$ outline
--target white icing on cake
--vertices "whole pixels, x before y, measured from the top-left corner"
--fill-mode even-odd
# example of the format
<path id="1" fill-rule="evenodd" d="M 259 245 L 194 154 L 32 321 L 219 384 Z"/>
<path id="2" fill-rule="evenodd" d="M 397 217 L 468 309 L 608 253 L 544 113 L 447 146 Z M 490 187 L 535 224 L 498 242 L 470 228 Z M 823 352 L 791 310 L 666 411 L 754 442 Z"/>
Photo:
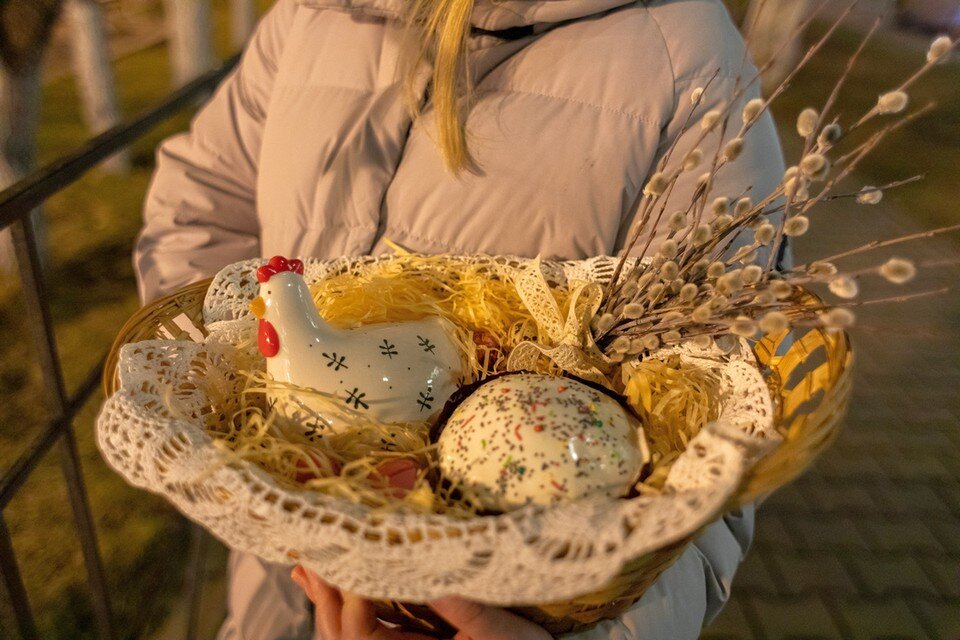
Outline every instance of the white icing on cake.
<path id="1" fill-rule="evenodd" d="M 469 486 L 488 509 L 506 510 L 530 503 L 543 504 L 591 496 L 622 497 L 633 487 L 649 455 L 639 421 L 611 396 L 573 379 L 530 373 L 517 373 L 500 377 L 483 384 L 454 410 L 439 437 L 441 470 L 448 479 Z"/>

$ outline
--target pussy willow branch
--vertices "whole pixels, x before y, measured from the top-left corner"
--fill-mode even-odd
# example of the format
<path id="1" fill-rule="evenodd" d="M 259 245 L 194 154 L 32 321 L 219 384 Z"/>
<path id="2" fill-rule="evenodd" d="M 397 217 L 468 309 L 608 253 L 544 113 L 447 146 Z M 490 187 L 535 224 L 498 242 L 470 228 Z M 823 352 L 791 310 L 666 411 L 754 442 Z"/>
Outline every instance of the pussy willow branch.
<path id="1" fill-rule="evenodd" d="M 773 93 L 764 103 L 757 115 L 741 127 L 738 137 L 743 138 L 746 134 L 790 84 L 795 76 L 807 65 L 825 44 L 843 21 L 847 18 L 858 3 L 854 0 L 845 10 L 831 25 L 825 34 L 809 48 L 801 60 L 788 75 L 779 84 Z M 766 271 L 769 272 L 773 267 L 782 240 L 783 228 L 787 218 L 793 195 L 790 194 L 785 208 L 783 219 L 777 228 L 776 239 L 771 248 Z M 798 28 L 794 37 L 798 37 L 809 25 L 820 11 L 828 4 L 824 1 Z M 787 46 L 788 39 L 783 46 Z"/>
<path id="2" fill-rule="evenodd" d="M 604 292 L 603 296 L 606 301 L 604 309 L 608 311 L 615 292 L 620 286 L 619 280 L 626 260 L 639 238 L 649 219 L 651 207 L 650 199 L 645 192 L 645 184 L 641 184 L 637 198 L 628 211 L 638 211 L 638 221 L 634 223 L 628 231 L 628 242 L 621 251 L 621 256 L 615 268 L 614 273 Z M 679 132 L 669 146 L 663 158 L 658 162 L 656 171 L 664 171 L 684 135 L 693 125 L 693 116 L 701 105 L 708 89 L 720 73 L 719 67 L 704 85 L 704 91 L 692 103 Z"/>
<path id="3" fill-rule="evenodd" d="M 894 296 L 843 302 L 828 305 L 822 304 L 801 307 L 791 306 L 789 302 L 776 301 L 766 305 L 757 305 L 752 303 L 748 296 L 741 296 L 736 302 L 723 311 L 722 315 L 711 317 L 707 323 L 695 323 L 688 317 L 682 317 L 672 322 L 655 324 L 645 331 L 643 335 L 653 335 L 660 336 L 671 331 L 685 331 L 684 335 L 688 338 L 703 335 L 715 336 L 728 330 L 739 315 L 746 315 L 756 321 L 765 313 L 774 310 L 779 310 L 790 316 L 792 326 L 805 326 L 802 318 L 815 319 L 818 311 L 825 311 L 839 307 L 862 307 L 880 304 L 897 303 L 917 299 L 942 295 L 951 291 L 950 287 L 936 289 Z M 611 336 L 629 336 L 638 332 L 636 328 L 626 327 L 618 327 L 618 329 L 610 332 Z M 820 322 L 815 322 L 808 326 L 820 326 Z"/>
<path id="4" fill-rule="evenodd" d="M 929 102 L 925 105 L 903 116 L 875 132 L 865 141 L 836 160 L 835 165 L 839 167 L 847 167 L 853 158 L 858 162 L 875 148 L 885 137 L 933 110 L 937 106 L 935 102 Z"/>
<path id="5" fill-rule="evenodd" d="M 603 294 L 604 303 L 602 307 L 603 311 L 609 311 L 622 285 L 620 277 L 626 261 L 648 222 L 652 210 L 655 205 L 654 199 L 647 195 L 644 184 L 642 184 L 635 203 L 630 207 L 630 211 L 638 211 L 638 221 L 634 223 L 628 231 L 628 242 L 621 251 L 621 255 L 614 270 L 613 275 L 607 285 Z M 683 137 L 693 125 L 693 116 L 701 105 L 707 90 L 718 76 L 720 72 L 719 67 L 708 80 L 704 86 L 704 91 L 693 101 L 686 115 L 680 131 L 669 146 L 663 158 L 658 162 L 656 171 L 665 171 L 668 163 Z M 633 277 L 644 269 L 639 259 L 629 277 Z M 678 171 L 669 184 L 669 190 L 671 194 L 679 173 Z M 667 205 L 665 198 L 663 208 Z"/>
<path id="6" fill-rule="evenodd" d="M 948 258 L 950 259 L 932 260 L 923 261 L 916 264 L 920 268 L 937 268 L 947 266 L 956 266 L 960 265 L 960 258 Z"/>
<path id="7" fill-rule="evenodd" d="M 685 226 L 669 230 L 668 237 L 677 238 L 682 250 L 676 260 L 680 273 L 685 273 L 696 261 L 702 265 L 704 258 L 721 249 L 726 250 L 739 234 L 752 226 L 761 215 L 782 211 L 784 216 L 777 228 L 768 264 L 760 284 L 766 283 L 785 233 L 784 227 L 795 205 L 805 214 L 817 202 L 842 198 L 858 197 L 876 190 L 882 191 L 915 181 L 916 177 L 894 182 L 882 187 L 864 188 L 850 194 L 831 194 L 834 186 L 853 171 L 861 161 L 888 135 L 927 111 L 927 107 L 903 117 L 875 133 L 834 164 L 837 171 L 815 197 L 796 198 L 799 193 L 805 193 L 814 180 L 800 169 L 796 177 L 797 188 L 790 188 L 785 203 L 770 210 L 764 210 L 788 191 L 784 181 L 760 203 L 733 218 L 733 223 L 713 232 L 713 236 L 701 245 L 694 245 L 692 235 L 701 224 L 718 172 L 727 165 L 726 139 L 731 117 L 746 89 L 759 79 L 760 72 L 746 86 L 741 85 L 743 76 L 741 68 L 730 102 L 716 112 L 723 120 L 701 130 L 691 150 L 700 149 L 707 137 L 719 131 L 719 140 L 708 171 L 684 213 L 687 218 Z M 666 167 L 693 125 L 693 116 L 703 101 L 704 91 L 693 100 L 679 134 L 671 143 L 664 157 L 658 164 L 658 188 L 648 193 L 645 184 L 640 194 L 638 206 L 640 216 L 625 248 L 604 294 L 606 310 L 626 304 L 615 296 L 633 275 L 646 272 L 638 293 L 629 297 L 643 304 L 648 311 L 641 319 L 626 322 L 620 321 L 598 340 L 619 335 L 628 335 L 642 327 L 654 335 L 688 327 L 688 319 L 663 321 L 669 314 L 692 309 L 697 301 L 713 303 L 714 290 L 709 288 L 678 306 L 667 282 L 662 283 L 656 295 L 644 296 L 642 292 L 652 279 L 657 267 L 652 270 L 638 262 L 623 283 L 619 282 L 627 257 L 645 230 L 648 236 L 641 255 L 645 256 L 655 238 L 683 169 L 667 172 Z M 849 60 L 818 115 L 814 130 L 805 137 L 803 160 L 813 149 L 825 154 L 840 141 L 818 137 L 846 81 L 878 27 L 874 24 Z M 741 313 L 750 317 L 772 309 L 780 309 L 792 315 L 790 304 L 777 301 L 759 301 L 756 287 L 745 287 L 737 293 L 716 297 L 721 301 L 715 312 L 720 316 Z M 807 50 L 801 61 L 777 88 L 769 100 L 761 103 L 756 113 L 745 119 L 737 137 L 742 138 L 759 120 L 800 71 L 824 45 L 855 6 L 854 1 L 817 42 Z M 785 274 L 787 283 L 829 280 L 827 276 L 799 275 L 801 267 Z M 826 261 L 906 240 L 905 238 L 871 243 L 837 256 L 820 259 Z M 905 89 L 922 76 L 939 58 L 924 65 L 900 86 Z M 755 241 L 737 251 L 740 261 L 763 245 Z M 847 277 L 856 277 L 863 273 L 876 273 L 880 267 L 840 274 Z M 716 318 L 712 325 L 722 327 L 736 320 L 733 315 L 729 318 Z M 871 110 L 876 113 L 860 119 L 851 130 L 857 128 L 879 112 L 876 106 Z M 920 237 L 953 230 L 945 228 L 914 235 Z M 703 331 L 705 326 L 694 323 L 697 331 Z M 696 212 L 691 223 L 689 216 L 692 209 Z M 850 131 L 841 131 L 841 138 Z"/>
<path id="8" fill-rule="evenodd" d="M 875 190 L 884 192 L 921 181 L 926 178 L 924 174 L 919 174 L 911 177 L 891 182 L 884 185 L 873 187 L 865 187 L 856 191 L 837 194 L 829 194 L 817 201 L 823 202 L 844 199 L 856 198 L 871 192 Z M 810 198 L 800 203 L 806 206 L 807 203 L 815 200 L 815 198 Z"/>
<path id="9" fill-rule="evenodd" d="M 858 247 L 823 258 L 818 259 L 817 262 L 834 262 L 838 260 L 862 253 L 915 240 L 928 238 L 955 231 L 960 231 L 960 223 L 931 230 L 906 235 L 884 240 L 875 240 Z M 810 265 L 801 265 L 802 268 Z"/>
<path id="10" fill-rule="evenodd" d="M 871 27 L 862 39 L 857 49 L 848 61 L 829 96 L 824 104 L 820 113 L 816 127 L 814 129 L 814 135 L 822 129 L 828 117 L 829 113 L 839 96 L 839 94 L 863 53 L 866 47 L 873 37 L 881 24 L 881 18 L 877 18 L 874 22 Z M 845 136 L 845 131 L 840 134 Z"/>
<path id="11" fill-rule="evenodd" d="M 828 202 L 841 199 L 854 199 L 872 192 L 877 191 L 885 192 L 923 180 L 926 176 L 922 173 L 911 177 L 891 182 L 884 185 L 867 187 L 863 187 L 855 191 L 836 194 L 829 194 L 821 197 L 821 194 L 798 201 L 796 204 L 803 207 L 802 212 L 806 214 L 808 207 L 811 203 L 815 204 L 819 202 Z M 764 211 L 765 214 L 771 214 L 783 211 L 784 204 L 767 207 Z M 744 218 L 749 217 L 745 215 Z"/>
<path id="12" fill-rule="evenodd" d="M 801 35 L 829 2 L 824 0 L 806 19 L 792 31 L 790 35 L 771 57 L 746 84 L 740 86 L 743 77 L 737 76 L 735 89 L 729 103 L 721 112 L 721 117 L 726 125 L 734 109 L 745 94 L 771 66 L 791 40 Z M 782 82 L 770 99 L 766 101 L 757 116 L 742 125 L 737 136 L 742 138 L 757 122 L 773 101 L 785 88 L 788 82 L 808 64 L 813 56 L 825 43 L 839 25 L 858 3 L 854 0 L 846 9 L 821 39 L 811 47 L 786 80 Z M 642 217 L 641 222 L 628 245 L 624 250 L 605 293 L 607 303 L 604 308 L 609 311 L 616 281 L 620 276 L 626 257 L 634 246 L 649 218 Z M 667 158 L 671 155 L 680 141 L 691 126 L 691 116 L 696 110 L 695 106 L 689 112 L 684 126 L 669 148 Z M 698 149 L 713 129 L 704 129 L 690 149 Z M 719 171 L 726 163 L 725 159 L 712 169 L 709 187 Z M 702 207 L 698 207 L 698 218 L 691 228 L 695 229 L 699 222 Z M 709 193 L 708 187 L 701 195 L 704 205 Z M 719 148 L 722 153 L 724 143 L 724 134 L 720 138 Z M 699 104 L 706 92 L 707 86 L 695 103 Z M 719 68 L 711 78 L 711 82 L 719 73 Z M 662 171 L 665 163 L 661 163 L 657 170 Z M 694 202 L 700 202 L 695 195 Z M 650 209 L 645 209 L 648 216 Z"/>
<path id="13" fill-rule="evenodd" d="M 946 56 L 947 56 L 960 45 L 960 38 L 956 38 L 952 43 L 943 56 L 926 61 L 917 71 L 900 84 L 897 88 L 891 92 L 906 91 L 917 81 L 925 75 L 928 71 L 942 62 Z M 879 108 L 879 104 L 875 104 L 872 108 L 859 119 L 850 129 L 851 131 L 856 129 L 870 119 L 880 114 Z"/>
<path id="14" fill-rule="evenodd" d="M 848 301 L 840 302 L 828 305 L 817 305 L 809 307 L 812 310 L 827 310 L 831 308 L 844 307 L 855 307 L 870 306 L 878 304 L 897 303 L 921 298 L 932 297 L 945 294 L 951 291 L 952 287 L 941 288 L 894 296 L 861 300 Z"/>
<path id="15" fill-rule="evenodd" d="M 783 185 L 781 184 L 770 194 L 750 210 L 738 217 L 728 226 L 718 232 L 692 254 L 690 260 L 681 269 L 681 273 L 686 273 L 691 266 L 697 261 L 704 258 L 719 258 L 723 252 L 733 241 L 736 235 L 749 227 L 750 222 L 767 213 L 767 207 L 783 195 Z"/>
<path id="16" fill-rule="evenodd" d="M 754 120 L 758 120 L 763 114 L 790 85 L 795 77 L 801 72 L 827 42 L 858 4 L 860 0 L 854 0 L 847 7 L 831 24 L 825 34 L 809 47 L 802 58 L 779 84 L 764 103 L 763 107 Z M 795 38 L 804 33 L 817 15 L 829 3 L 825 1 L 796 29 L 780 48 L 777 55 Z"/>
<path id="17" fill-rule="evenodd" d="M 658 170 L 662 171 L 666 169 L 683 135 L 692 128 L 694 124 L 693 117 L 697 110 L 702 105 L 707 92 L 713 83 L 719 76 L 721 69 L 717 68 L 709 78 L 703 87 L 703 91 L 697 98 L 691 102 L 691 106 L 686 115 L 685 119 L 677 136 L 668 148 L 666 154 L 658 165 Z"/>
<path id="18" fill-rule="evenodd" d="M 832 176 L 817 195 L 808 199 L 802 208 L 801 213 L 806 214 L 816 205 L 826 199 L 838 183 L 847 177 L 859 166 L 860 162 L 869 156 L 874 150 L 887 136 L 932 110 L 936 105 L 930 103 L 876 132 L 866 141 L 837 161 L 836 166 L 840 167 L 839 172 Z"/>
<path id="19" fill-rule="evenodd" d="M 796 76 L 826 43 L 834 33 L 850 14 L 858 3 L 854 0 L 845 10 L 831 25 L 827 31 L 807 52 L 799 65 L 784 79 L 773 93 L 767 103 L 771 103 L 780 95 Z M 783 211 L 783 216 L 777 227 L 768 258 L 764 276 L 766 279 L 773 269 L 783 241 L 785 225 L 789 217 L 791 205 L 796 194 L 796 188 L 787 194 L 787 201 Z M 804 150 L 804 156 L 809 152 L 813 137 L 817 135 L 816 131 L 805 141 Z M 797 175 L 798 186 L 803 176 Z"/>
<path id="20" fill-rule="evenodd" d="M 720 114 L 726 123 L 734 107 L 740 99 L 762 76 L 772 65 L 788 44 L 803 33 L 827 4 L 829 0 L 824 0 L 811 14 L 794 29 L 770 58 L 745 85 L 735 90 L 727 107 Z M 609 310 L 613 296 L 614 289 L 619 287 L 618 280 L 627 257 L 633 248 L 648 220 L 649 208 L 645 207 L 645 216 L 641 216 L 636 232 L 631 232 L 631 239 L 628 244 L 622 251 L 622 255 L 614 271 L 614 275 L 603 295 L 607 301 L 603 308 Z M 685 123 L 677 137 L 673 140 L 663 161 L 658 164 L 658 171 L 664 171 L 665 161 L 669 159 L 680 141 L 692 126 L 691 119 L 709 87 L 721 70 L 717 69 L 688 113 Z M 760 118 L 769 105 L 772 99 L 765 103 L 759 115 L 742 126 L 738 137 L 743 137 Z M 844 19 L 859 1 L 855 0 L 841 16 L 828 33 L 815 47 L 819 49 L 839 23 Z M 691 149 L 697 149 L 712 131 L 704 129 Z M 813 56 L 807 54 L 790 76 L 795 74 L 807 64 Z M 741 79 L 739 75 L 736 82 L 739 86 Z M 646 201 L 647 197 L 643 196 L 641 201 Z M 724 140 L 721 136 L 721 149 Z M 779 89 L 782 91 L 783 83 Z"/>

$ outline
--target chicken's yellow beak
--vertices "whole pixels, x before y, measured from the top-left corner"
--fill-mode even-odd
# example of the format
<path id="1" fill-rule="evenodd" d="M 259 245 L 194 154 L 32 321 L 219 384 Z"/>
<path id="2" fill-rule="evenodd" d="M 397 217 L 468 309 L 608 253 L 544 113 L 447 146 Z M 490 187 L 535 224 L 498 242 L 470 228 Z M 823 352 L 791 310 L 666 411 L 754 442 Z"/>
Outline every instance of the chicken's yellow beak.
<path id="1" fill-rule="evenodd" d="M 259 296 L 250 303 L 249 308 L 252 314 L 259 319 L 262 319 L 264 317 L 266 310 L 266 305 L 264 299 Z"/>

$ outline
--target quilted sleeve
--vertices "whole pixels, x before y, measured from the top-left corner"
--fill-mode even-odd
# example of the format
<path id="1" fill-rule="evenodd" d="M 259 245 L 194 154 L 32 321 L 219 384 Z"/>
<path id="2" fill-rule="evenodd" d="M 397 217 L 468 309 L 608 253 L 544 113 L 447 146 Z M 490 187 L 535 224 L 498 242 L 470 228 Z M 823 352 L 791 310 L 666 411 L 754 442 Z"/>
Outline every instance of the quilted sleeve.
<path id="1" fill-rule="evenodd" d="M 261 21 L 238 66 L 224 81 L 194 119 L 189 132 L 176 135 L 163 142 L 157 153 L 157 165 L 144 207 L 144 225 L 133 252 L 141 300 L 147 301 L 203 277 L 212 275 L 227 264 L 259 255 L 259 245 L 255 195 L 262 130 L 279 58 L 295 9 L 293 0 L 280 0 Z"/>

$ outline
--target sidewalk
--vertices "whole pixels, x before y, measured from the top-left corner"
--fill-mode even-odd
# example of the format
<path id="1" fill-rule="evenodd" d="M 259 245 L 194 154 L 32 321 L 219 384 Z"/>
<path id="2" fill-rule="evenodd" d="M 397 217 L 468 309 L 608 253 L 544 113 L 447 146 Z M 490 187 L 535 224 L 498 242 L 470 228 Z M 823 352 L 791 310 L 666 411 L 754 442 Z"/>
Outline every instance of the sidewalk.
<path id="1" fill-rule="evenodd" d="M 702 636 L 710 639 L 853 638 L 960 639 L 960 340 L 960 292 L 936 298 L 861 308 L 853 337 L 856 360 L 856 386 L 843 433 L 812 470 L 795 483 L 772 496 L 759 511 L 754 548 L 735 579 L 730 604 Z M 798 261 L 806 261 L 866 242 L 922 230 L 903 210 L 910 205 L 891 194 L 878 206 L 832 205 L 820 211 L 821 220 L 796 248 Z M 901 245 L 857 263 L 875 264 L 892 254 L 923 261 L 956 260 L 960 255 L 960 238 L 955 235 Z M 886 285 L 863 287 L 866 298 L 956 285 L 960 271 L 956 265 L 929 270 L 904 289 Z"/>

